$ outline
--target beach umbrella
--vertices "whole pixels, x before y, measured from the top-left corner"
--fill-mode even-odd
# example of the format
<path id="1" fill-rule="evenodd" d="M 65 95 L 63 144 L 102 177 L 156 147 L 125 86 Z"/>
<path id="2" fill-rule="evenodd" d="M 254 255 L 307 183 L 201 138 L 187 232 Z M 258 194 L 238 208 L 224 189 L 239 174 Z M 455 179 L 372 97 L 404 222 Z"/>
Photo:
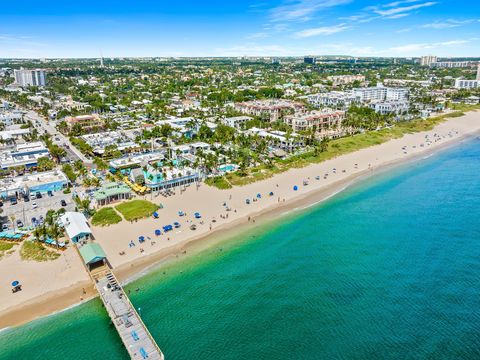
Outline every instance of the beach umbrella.
<path id="1" fill-rule="evenodd" d="M 298 186 L 296 184 L 293 188 L 294 191 L 297 191 L 298 190 Z"/>
<path id="2" fill-rule="evenodd" d="M 257 198 L 261 198 L 261 194 L 259 192 L 257 195 Z"/>
<path id="3" fill-rule="evenodd" d="M 144 241 L 145 237 L 143 236 L 139 236 L 139 241 L 142 242 Z"/>
<path id="4" fill-rule="evenodd" d="M 19 285 L 20 284 L 19 281 L 13 281 L 12 284 L 13 287 L 15 287 Z"/>
<path id="5" fill-rule="evenodd" d="M 161 235 L 161 231 L 158 229 L 155 230 L 155 235 L 157 236 Z"/>
<path id="6" fill-rule="evenodd" d="M 271 192 L 270 191 L 269 196 L 273 196 L 274 194 L 275 193 Z"/>

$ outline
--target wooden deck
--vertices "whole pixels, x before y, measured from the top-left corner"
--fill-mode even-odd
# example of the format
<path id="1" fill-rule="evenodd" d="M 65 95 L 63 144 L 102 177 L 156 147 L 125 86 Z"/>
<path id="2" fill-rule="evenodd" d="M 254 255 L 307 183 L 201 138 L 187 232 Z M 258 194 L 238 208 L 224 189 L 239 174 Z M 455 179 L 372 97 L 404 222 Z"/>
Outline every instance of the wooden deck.
<path id="1" fill-rule="evenodd" d="M 90 272 L 91 277 L 95 281 L 95 285 L 107 311 L 125 347 L 130 355 L 131 359 L 164 360 L 164 356 L 126 294 L 114 275 L 108 266 L 105 265 Z"/>

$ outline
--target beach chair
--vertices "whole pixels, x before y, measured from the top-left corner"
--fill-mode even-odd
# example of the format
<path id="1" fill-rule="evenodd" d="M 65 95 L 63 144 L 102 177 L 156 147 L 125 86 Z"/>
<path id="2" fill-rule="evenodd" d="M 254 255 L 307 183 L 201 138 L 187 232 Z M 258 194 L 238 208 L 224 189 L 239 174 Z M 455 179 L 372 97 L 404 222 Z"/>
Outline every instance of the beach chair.
<path id="1" fill-rule="evenodd" d="M 148 354 L 143 347 L 141 349 L 140 347 L 140 351 L 139 349 L 141 355 L 143 359 L 147 359 L 148 358 Z"/>
<path id="2" fill-rule="evenodd" d="M 138 341 L 139 339 L 139 338 L 135 330 L 132 330 L 131 334 L 133 339 L 135 340 L 133 341 Z"/>

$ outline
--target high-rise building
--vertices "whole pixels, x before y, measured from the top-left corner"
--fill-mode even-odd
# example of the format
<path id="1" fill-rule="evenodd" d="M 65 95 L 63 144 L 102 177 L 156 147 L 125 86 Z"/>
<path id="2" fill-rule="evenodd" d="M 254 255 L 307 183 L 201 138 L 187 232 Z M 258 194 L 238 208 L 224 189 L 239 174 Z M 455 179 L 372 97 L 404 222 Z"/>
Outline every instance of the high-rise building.
<path id="1" fill-rule="evenodd" d="M 19 70 L 14 70 L 15 81 L 17 85 L 24 87 L 27 86 L 46 86 L 46 74 L 45 70 L 41 69 L 21 69 Z"/>
<path id="2" fill-rule="evenodd" d="M 429 66 L 432 64 L 437 62 L 437 57 L 435 56 L 430 55 L 428 56 L 422 56 L 420 61 L 420 65 L 423 66 Z"/>
<path id="3" fill-rule="evenodd" d="M 476 80 L 480 81 L 480 61 L 477 66 L 477 71 Z"/>
<path id="4" fill-rule="evenodd" d="M 316 62 L 316 58 L 314 57 L 304 57 L 304 63 L 307 64 L 315 64 Z"/>

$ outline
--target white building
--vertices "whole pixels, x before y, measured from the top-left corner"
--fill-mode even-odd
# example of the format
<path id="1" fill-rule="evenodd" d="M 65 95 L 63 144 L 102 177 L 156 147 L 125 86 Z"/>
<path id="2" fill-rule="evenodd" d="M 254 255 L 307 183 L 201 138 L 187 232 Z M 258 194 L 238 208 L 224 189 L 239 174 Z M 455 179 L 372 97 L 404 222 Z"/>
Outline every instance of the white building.
<path id="1" fill-rule="evenodd" d="M 431 67 L 444 68 L 463 68 L 470 67 L 474 65 L 474 62 L 470 61 L 446 61 L 442 62 L 435 62 L 430 65 Z"/>
<path id="2" fill-rule="evenodd" d="M 423 66 L 429 66 L 433 63 L 436 63 L 437 61 L 437 56 L 430 55 L 428 56 L 422 56 L 420 60 L 420 65 Z"/>
<path id="3" fill-rule="evenodd" d="M 409 108 L 409 103 L 405 101 L 380 101 L 378 102 L 373 102 L 369 104 L 369 107 L 377 113 L 384 115 L 390 114 L 394 114 L 399 115 L 408 112 Z"/>
<path id="4" fill-rule="evenodd" d="M 45 70 L 41 69 L 21 69 L 19 70 L 14 70 L 15 81 L 17 85 L 22 87 L 29 86 L 46 86 L 46 74 Z"/>
<path id="5" fill-rule="evenodd" d="M 340 109 L 346 109 L 348 107 L 359 100 L 351 93 L 336 91 L 325 93 L 312 94 L 307 97 L 309 103 L 315 106 L 320 107 L 330 107 Z"/>
<path id="6" fill-rule="evenodd" d="M 480 86 L 480 80 L 470 80 L 462 79 L 458 78 L 460 79 L 456 79 L 455 84 L 455 88 L 458 89 L 468 89 L 479 88 Z"/>
<path id="7" fill-rule="evenodd" d="M 37 166 L 38 159 L 42 157 L 49 157 L 49 151 L 42 142 L 33 142 L 20 145 L 0 151 L 0 169 L 8 169 L 14 167 L 20 166 L 27 167 L 33 167 Z"/>
<path id="8" fill-rule="evenodd" d="M 89 226 L 86 218 L 83 213 L 77 212 L 67 212 L 60 217 L 60 221 L 64 227 L 67 234 L 70 239 L 75 243 L 83 240 L 87 240 L 92 236 L 92 232 Z"/>
<path id="9" fill-rule="evenodd" d="M 372 87 L 353 89 L 353 93 L 361 102 L 380 101 L 403 101 L 408 99 L 408 89 L 404 88 L 396 88 L 386 87 L 379 83 L 376 87 Z"/>
<path id="10" fill-rule="evenodd" d="M 271 147 L 278 148 L 289 152 L 304 146 L 304 142 L 298 134 L 293 133 L 288 136 L 286 132 L 270 130 L 270 131 L 254 127 L 244 132 L 244 133 L 251 136 L 256 135 L 263 139 L 265 139 Z"/>
<path id="11" fill-rule="evenodd" d="M 222 119 L 221 122 L 226 125 L 237 129 L 242 129 L 248 121 L 252 120 L 252 118 L 248 116 L 238 116 L 236 117 L 231 117 Z"/>

